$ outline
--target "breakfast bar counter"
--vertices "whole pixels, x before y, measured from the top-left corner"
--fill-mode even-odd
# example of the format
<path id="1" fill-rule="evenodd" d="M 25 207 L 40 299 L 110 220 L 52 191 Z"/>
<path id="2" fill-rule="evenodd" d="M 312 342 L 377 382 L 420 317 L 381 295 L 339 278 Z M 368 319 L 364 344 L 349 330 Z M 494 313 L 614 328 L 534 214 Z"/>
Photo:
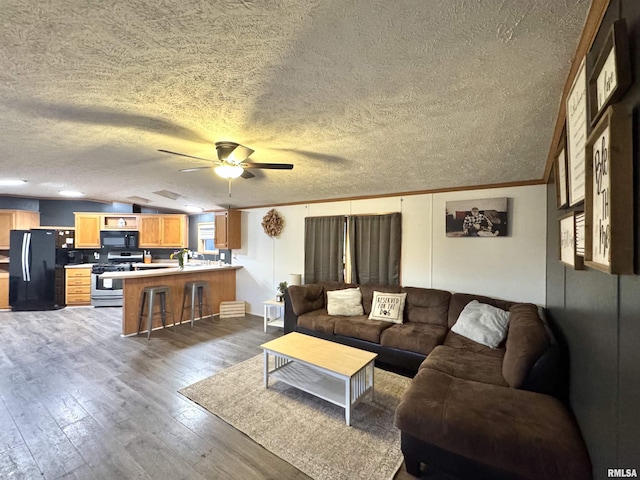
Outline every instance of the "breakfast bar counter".
<path id="1" fill-rule="evenodd" d="M 211 299 L 211 307 L 214 314 L 218 313 L 221 301 L 234 301 L 236 290 L 236 271 L 242 266 L 228 265 L 221 266 L 213 265 L 202 265 L 200 266 L 188 266 L 181 270 L 177 267 L 159 268 L 144 270 L 117 272 L 107 272 L 100 275 L 104 279 L 123 279 L 123 287 L 122 335 L 131 335 L 137 333 L 142 292 L 145 287 L 157 285 L 165 285 L 170 287 L 173 307 L 173 313 L 176 323 L 180 321 L 184 283 L 192 281 L 208 281 Z M 159 314 L 154 320 L 153 329 L 162 325 Z M 171 315 L 167 317 L 167 326 L 172 325 Z M 147 331 L 147 324 L 144 320 L 142 326 L 143 331 Z M 188 312 L 184 312 L 186 317 Z"/>

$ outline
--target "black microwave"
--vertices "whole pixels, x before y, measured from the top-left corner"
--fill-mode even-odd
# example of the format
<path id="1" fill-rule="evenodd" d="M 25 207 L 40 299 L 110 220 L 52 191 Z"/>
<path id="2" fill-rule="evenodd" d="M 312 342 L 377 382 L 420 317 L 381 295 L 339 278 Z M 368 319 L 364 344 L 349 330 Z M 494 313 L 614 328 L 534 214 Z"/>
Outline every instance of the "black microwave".
<path id="1" fill-rule="evenodd" d="M 138 248 L 138 231 L 129 231 L 115 230 L 113 231 L 100 231 L 100 241 L 102 249 L 111 250 L 134 250 Z"/>

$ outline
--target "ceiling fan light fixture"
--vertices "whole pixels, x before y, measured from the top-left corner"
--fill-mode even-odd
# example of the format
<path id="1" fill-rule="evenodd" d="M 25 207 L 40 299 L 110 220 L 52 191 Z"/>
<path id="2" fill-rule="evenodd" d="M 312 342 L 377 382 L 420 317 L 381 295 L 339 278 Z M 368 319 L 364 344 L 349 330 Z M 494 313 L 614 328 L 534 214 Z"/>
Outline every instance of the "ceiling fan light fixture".
<path id="1" fill-rule="evenodd" d="M 229 164 L 224 164 L 218 166 L 214 168 L 215 173 L 219 176 L 226 179 L 233 179 L 237 178 L 242 175 L 244 170 L 241 166 L 237 165 Z"/>

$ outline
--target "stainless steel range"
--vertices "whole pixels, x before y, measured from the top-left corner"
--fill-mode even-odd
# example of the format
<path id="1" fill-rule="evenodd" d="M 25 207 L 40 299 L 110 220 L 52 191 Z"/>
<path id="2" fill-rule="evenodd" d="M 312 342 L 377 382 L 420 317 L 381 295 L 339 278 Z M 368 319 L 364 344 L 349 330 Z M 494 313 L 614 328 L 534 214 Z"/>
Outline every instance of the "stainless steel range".
<path id="1" fill-rule="evenodd" d="M 92 266 L 91 285 L 91 305 L 95 307 L 118 306 L 122 306 L 123 300 L 122 279 L 104 279 L 100 277 L 101 273 L 119 271 L 128 271 L 132 270 L 132 263 L 143 261 L 143 252 L 117 251 L 119 252 L 110 252 L 106 255 L 110 263 L 100 263 Z"/>

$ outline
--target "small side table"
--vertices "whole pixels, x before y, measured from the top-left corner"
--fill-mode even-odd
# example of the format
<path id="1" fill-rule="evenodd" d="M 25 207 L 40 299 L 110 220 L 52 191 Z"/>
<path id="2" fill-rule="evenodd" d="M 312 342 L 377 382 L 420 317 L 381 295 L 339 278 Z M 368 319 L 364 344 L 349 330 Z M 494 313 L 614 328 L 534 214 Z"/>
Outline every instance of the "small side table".
<path id="1" fill-rule="evenodd" d="M 285 327 L 284 326 L 284 301 L 279 302 L 274 299 L 271 299 L 263 302 L 264 306 L 264 332 L 267 332 L 267 326 L 273 326 L 281 328 Z"/>

